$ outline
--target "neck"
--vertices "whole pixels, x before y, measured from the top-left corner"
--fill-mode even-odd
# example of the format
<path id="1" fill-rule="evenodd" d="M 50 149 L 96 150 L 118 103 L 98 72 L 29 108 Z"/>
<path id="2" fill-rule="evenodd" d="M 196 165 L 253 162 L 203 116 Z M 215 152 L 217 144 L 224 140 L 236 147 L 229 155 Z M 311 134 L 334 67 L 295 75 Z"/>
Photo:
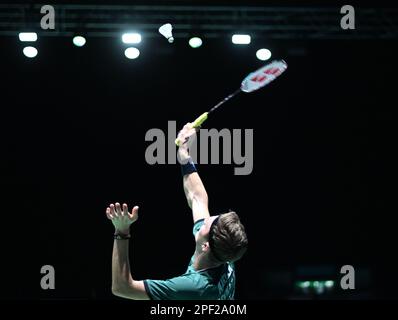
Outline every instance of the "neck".
<path id="1" fill-rule="evenodd" d="M 197 271 L 206 269 L 216 267 L 220 265 L 220 263 L 216 263 L 210 259 L 208 254 L 206 253 L 195 253 L 194 257 L 193 268 Z"/>

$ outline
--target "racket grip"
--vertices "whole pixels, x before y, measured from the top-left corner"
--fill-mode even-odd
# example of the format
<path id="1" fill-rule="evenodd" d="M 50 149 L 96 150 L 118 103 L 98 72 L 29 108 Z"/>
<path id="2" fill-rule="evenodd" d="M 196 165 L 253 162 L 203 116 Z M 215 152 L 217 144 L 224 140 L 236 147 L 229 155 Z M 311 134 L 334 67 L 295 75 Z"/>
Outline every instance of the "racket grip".
<path id="1" fill-rule="evenodd" d="M 192 126 L 194 127 L 192 128 L 196 128 L 200 126 L 201 126 L 202 123 L 206 120 L 207 120 L 208 116 L 208 112 L 206 112 L 201 115 L 194 121 Z"/>
<path id="2" fill-rule="evenodd" d="M 200 127 L 203 122 L 207 120 L 208 116 L 208 112 L 205 112 L 196 119 L 195 120 L 192 124 L 192 127 L 195 128 Z M 175 141 L 175 144 L 178 146 L 180 146 L 182 142 L 177 138 Z"/>

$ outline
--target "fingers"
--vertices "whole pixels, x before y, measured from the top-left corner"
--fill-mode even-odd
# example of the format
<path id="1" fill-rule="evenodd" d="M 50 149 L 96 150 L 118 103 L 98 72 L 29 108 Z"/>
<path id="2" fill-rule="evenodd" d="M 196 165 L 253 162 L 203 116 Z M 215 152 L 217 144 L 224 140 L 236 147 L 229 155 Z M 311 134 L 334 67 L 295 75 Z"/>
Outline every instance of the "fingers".
<path id="1" fill-rule="evenodd" d="M 108 219 L 112 219 L 125 216 L 134 221 L 138 219 L 138 211 L 139 207 L 138 206 L 134 206 L 130 214 L 128 210 L 128 205 L 124 202 L 122 206 L 118 202 L 114 204 L 110 204 L 110 206 L 106 208 L 106 215 Z"/>
<path id="2" fill-rule="evenodd" d="M 122 216 L 123 214 L 121 208 L 120 203 L 117 202 L 116 205 L 116 211 L 118 216 Z"/>
<path id="3" fill-rule="evenodd" d="M 127 204 L 124 203 L 123 205 L 123 209 L 122 214 L 126 216 L 128 216 L 128 208 Z"/>
<path id="4" fill-rule="evenodd" d="M 187 123 L 184 127 L 183 129 L 186 134 L 193 134 L 191 133 L 196 132 L 196 129 L 198 129 L 193 127 L 193 123 Z"/>
<path id="5" fill-rule="evenodd" d="M 118 216 L 115 210 L 115 206 L 112 204 L 110 204 L 110 212 L 113 217 L 117 217 Z"/>
<path id="6" fill-rule="evenodd" d="M 184 135 L 189 133 L 193 128 L 192 127 L 192 123 L 188 123 L 184 125 L 182 129 L 181 129 L 179 133 L 184 134 Z"/>
<path id="7" fill-rule="evenodd" d="M 183 138 L 188 138 L 194 135 L 198 132 L 200 128 L 191 128 L 187 129 L 183 129 L 180 131 L 179 131 L 177 136 L 180 138 L 185 139 Z"/>
<path id="8" fill-rule="evenodd" d="M 138 218 L 138 212 L 139 208 L 138 206 L 134 206 L 134 208 L 132 210 L 131 214 L 129 214 L 129 218 L 132 220 L 137 220 Z"/>
<path id="9" fill-rule="evenodd" d="M 107 206 L 106 213 L 107 218 L 111 220 L 112 218 L 113 220 L 113 215 L 111 213 L 111 209 L 108 207 Z"/>
<path id="10" fill-rule="evenodd" d="M 138 215 L 139 206 L 138 208 L 138 206 L 134 206 L 134 208 L 132 210 L 132 214 L 134 215 Z"/>
<path id="11" fill-rule="evenodd" d="M 185 124 L 183 128 L 178 132 L 177 137 L 184 143 L 191 137 L 197 133 L 200 129 L 200 126 L 193 128 L 193 123 L 188 122 L 190 123 Z"/>

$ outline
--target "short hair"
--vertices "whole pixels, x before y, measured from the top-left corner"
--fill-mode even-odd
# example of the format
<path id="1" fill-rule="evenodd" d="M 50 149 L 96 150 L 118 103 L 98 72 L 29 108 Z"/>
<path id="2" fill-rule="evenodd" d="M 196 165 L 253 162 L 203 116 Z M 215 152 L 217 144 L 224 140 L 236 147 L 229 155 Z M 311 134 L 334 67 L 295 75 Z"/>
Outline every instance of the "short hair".
<path id="1" fill-rule="evenodd" d="M 241 224 L 239 217 L 235 212 L 231 211 L 220 215 L 213 223 L 210 229 L 209 236 L 209 244 L 212 254 L 216 261 L 223 262 L 233 262 L 239 260 L 247 250 L 248 241 L 244 226 Z"/>

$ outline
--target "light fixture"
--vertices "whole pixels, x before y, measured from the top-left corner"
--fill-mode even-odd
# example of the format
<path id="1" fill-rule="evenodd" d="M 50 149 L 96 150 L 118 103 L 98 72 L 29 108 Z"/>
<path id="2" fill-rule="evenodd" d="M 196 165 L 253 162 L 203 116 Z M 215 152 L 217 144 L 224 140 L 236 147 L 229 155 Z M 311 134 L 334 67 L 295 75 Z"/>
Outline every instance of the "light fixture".
<path id="1" fill-rule="evenodd" d="M 26 46 L 23 50 L 24 55 L 29 58 L 33 58 L 37 56 L 38 52 L 38 51 L 35 47 L 29 46 L 27 48 Z"/>
<path id="2" fill-rule="evenodd" d="M 256 53 L 256 57 L 260 60 L 265 61 L 271 58 L 271 54 L 272 55 L 270 50 L 263 48 L 264 49 L 259 49 Z"/>
<path id="3" fill-rule="evenodd" d="M 137 44 L 141 42 L 141 34 L 137 33 L 125 33 L 122 35 L 122 39 L 123 43 L 128 44 Z"/>
<path id="4" fill-rule="evenodd" d="M 129 59 L 134 59 L 138 58 L 139 54 L 140 56 L 140 52 L 137 48 L 133 47 L 130 47 L 125 50 L 125 56 Z"/>
<path id="5" fill-rule="evenodd" d="M 202 41 L 201 38 L 197 37 L 192 37 L 189 41 L 189 45 L 193 48 L 197 48 L 201 46 L 202 45 Z"/>
<path id="6" fill-rule="evenodd" d="M 251 40 L 251 39 L 250 35 L 242 34 L 234 34 L 232 37 L 232 43 L 237 44 L 250 44 Z"/>
<path id="7" fill-rule="evenodd" d="M 75 36 L 73 39 L 73 44 L 78 47 L 81 47 L 85 45 L 86 41 L 86 39 L 82 36 Z"/>
<path id="8" fill-rule="evenodd" d="M 37 33 L 33 32 L 23 32 L 19 33 L 19 40 L 22 42 L 33 42 L 37 41 Z"/>

